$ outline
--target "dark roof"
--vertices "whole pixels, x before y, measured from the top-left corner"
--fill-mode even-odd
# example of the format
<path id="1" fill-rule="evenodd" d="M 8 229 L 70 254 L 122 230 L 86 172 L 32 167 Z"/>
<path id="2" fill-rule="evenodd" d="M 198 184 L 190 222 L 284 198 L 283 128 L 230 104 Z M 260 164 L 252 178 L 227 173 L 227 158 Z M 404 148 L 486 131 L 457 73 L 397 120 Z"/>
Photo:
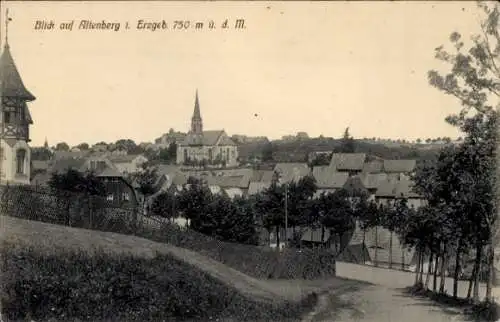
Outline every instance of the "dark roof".
<path id="1" fill-rule="evenodd" d="M 400 172 L 398 173 L 406 172 L 410 172 L 414 171 L 416 164 L 416 160 L 384 160 L 384 171 L 389 173 L 392 172 Z"/>
<path id="2" fill-rule="evenodd" d="M 32 101 L 36 99 L 26 88 L 22 80 L 12 57 L 9 46 L 10 45 L 6 44 L 3 51 L 2 55 L 0 58 L 0 96 L 13 97 L 19 98 L 26 101 Z"/>
<path id="3" fill-rule="evenodd" d="M 84 158 L 63 158 L 65 159 L 60 159 L 55 161 L 51 168 L 49 169 L 51 173 L 61 173 L 65 172 L 70 169 L 81 171 L 83 166 L 86 161 Z"/>
<path id="4" fill-rule="evenodd" d="M 314 166 L 313 169 L 313 175 L 316 181 L 317 187 L 321 189 L 330 188 L 342 188 L 345 184 L 349 176 L 349 174 L 345 172 L 338 172 L 334 169 L 328 166 Z"/>
<path id="5" fill-rule="evenodd" d="M 330 165 L 333 168 L 339 171 L 345 171 L 354 170 L 358 171 L 363 169 L 366 157 L 366 154 L 362 153 L 334 153 L 331 160 Z"/>

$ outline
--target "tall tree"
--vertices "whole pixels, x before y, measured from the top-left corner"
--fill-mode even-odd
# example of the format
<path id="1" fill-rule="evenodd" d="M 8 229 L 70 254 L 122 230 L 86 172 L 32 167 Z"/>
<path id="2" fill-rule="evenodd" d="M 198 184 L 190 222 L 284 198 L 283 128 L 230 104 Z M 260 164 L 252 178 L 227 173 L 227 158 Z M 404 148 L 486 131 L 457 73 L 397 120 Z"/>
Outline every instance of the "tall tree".
<path id="1" fill-rule="evenodd" d="M 354 138 L 350 135 L 349 131 L 349 127 L 347 127 L 344 132 L 343 136 L 340 143 L 340 147 L 338 148 L 338 152 L 341 153 L 354 153 L 356 149 L 355 150 L 355 145 Z"/>
<path id="2" fill-rule="evenodd" d="M 56 150 L 61 151 L 69 151 L 69 146 L 68 144 L 64 142 L 61 142 L 56 144 Z"/>
<path id="3" fill-rule="evenodd" d="M 475 228 L 482 232 L 478 237 L 478 243 L 484 242 L 487 246 L 489 271 L 486 300 L 491 301 L 491 290 L 493 282 L 494 265 L 493 241 L 498 231 L 495 206 L 493 202 L 495 161 L 494 152 L 495 145 L 500 93 L 500 4 L 491 2 L 479 2 L 479 7 L 483 15 L 480 34 L 473 36 L 471 45 L 467 48 L 459 32 L 453 32 L 450 36 L 450 41 L 453 46 L 451 51 L 444 49 L 443 45 L 436 49 L 436 58 L 450 64 L 451 70 L 443 75 L 436 71 L 430 71 L 428 75 L 431 85 L 446 93 L 455 97 L 461 102 L 462 106 L 458 113 L 449 116 L 446 121 L 460 128 L 466 135 L 459 160 L 463 165 L 464 191 L 460 192 L 467 198 L 468 214 L 477 223 Z M 490 232 L 483 235 L 484 230 Z M 477 251 L 482 251 L 479 245 Z"/>

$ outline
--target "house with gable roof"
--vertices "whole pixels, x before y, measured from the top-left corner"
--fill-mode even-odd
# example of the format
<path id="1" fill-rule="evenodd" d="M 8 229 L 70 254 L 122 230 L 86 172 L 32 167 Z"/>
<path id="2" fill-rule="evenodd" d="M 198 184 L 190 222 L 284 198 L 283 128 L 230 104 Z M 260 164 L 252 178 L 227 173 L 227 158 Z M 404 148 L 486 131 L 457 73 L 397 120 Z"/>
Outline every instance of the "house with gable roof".
<path id="1" fill-rule="evenodd" d="M 92 156 L 84 158 L 66 158 L 55 160 L 46 172 L 37 174 L 31 181 L 31 185 L 44 186 L 48 186 L 50 180 L 53 174 L 61 174 L 66 172 L 71 169 L 83 173 L 92 172 L 103 184 L 107 194 L 106 199 L 113 205 L 119 207 L 136 208 L 138 205 L 138 195 L 132 184 L 127 181 L 123 174 L 119 172 L 109 160 L 104 156 Z"/>
<path id="2" fill-rule="evenodd" d="M 331 158 L 330 167 L 336 171 L 341 172 L 345 172 L 352 176 L 361 173 L 365 165 L 366 155 L 365 153 L 334 153 Z"/>
<path id="3" fill-rule="evenodd" d="M 183 141 L 179 142 L 177 149 L 177 164 L 184 165 L 200 165 L 225 166 L 232 167 L 238 165 L 238 151 L 237 146 L 226 133 L 224 130 L 220 130 L 204 131 L 202 121 L 198 96 L 198 92 L 196 90 L 195 105 L 191 123 L 191 128 L 189 132 L 186 136 Z"/>

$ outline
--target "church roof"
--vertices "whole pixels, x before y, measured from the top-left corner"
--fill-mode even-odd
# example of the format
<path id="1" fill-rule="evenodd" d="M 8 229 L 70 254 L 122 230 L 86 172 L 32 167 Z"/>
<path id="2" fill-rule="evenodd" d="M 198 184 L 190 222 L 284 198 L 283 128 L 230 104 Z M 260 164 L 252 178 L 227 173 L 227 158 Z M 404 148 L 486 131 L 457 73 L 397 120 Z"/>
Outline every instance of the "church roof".
<path id="1" fill-rule="evenodd" d="M 235 143 L 226 135 L 224 130 L 213 130 L 209 131 L 202 131 L 201 141 L 198 135 L 191 133 L 188 134 L 184 140 L 180 145 L 185 146 L 194 145 L 215 146 L 217 145 L 222 146 L 235 145 Z"/>
<path id="2" fill-rule="evenodd" d="M 32 101 L 36 99 L 26 88 L 21 78 L 10 52 L 9 46 L 7 43 L 4 48 L 3 52 L 0 58 L 0 96 L 10 97 L 14 97 L 22 99 L 26 101 Z"/>

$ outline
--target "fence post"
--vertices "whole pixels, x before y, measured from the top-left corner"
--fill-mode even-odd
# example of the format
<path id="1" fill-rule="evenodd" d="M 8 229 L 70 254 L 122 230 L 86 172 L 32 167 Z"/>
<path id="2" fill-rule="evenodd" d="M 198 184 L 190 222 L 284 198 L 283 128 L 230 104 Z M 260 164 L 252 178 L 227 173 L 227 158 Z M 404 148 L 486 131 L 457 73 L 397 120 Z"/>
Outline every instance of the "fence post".
<path id="1" fill-rule="evenodd" d="M 88 198 L 89 216 L 89 229 L 93 229 L 93 200 L 91 195 L 90 194 Z"/>

